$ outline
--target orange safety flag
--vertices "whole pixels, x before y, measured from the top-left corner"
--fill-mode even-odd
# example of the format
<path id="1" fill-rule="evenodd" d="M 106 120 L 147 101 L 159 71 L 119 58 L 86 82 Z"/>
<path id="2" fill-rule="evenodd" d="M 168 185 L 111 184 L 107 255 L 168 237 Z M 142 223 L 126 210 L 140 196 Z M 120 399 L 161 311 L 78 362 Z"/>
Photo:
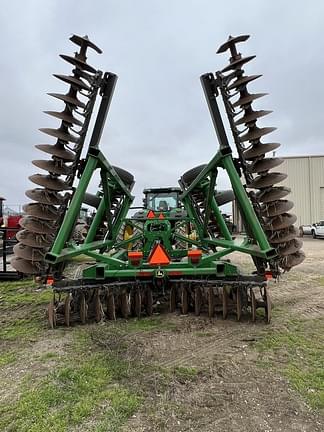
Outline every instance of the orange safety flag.
<path id="1" fill-rule="evenodd" d="M 148 261 L 150 265 L 166 265 L 170 263 L 170 259 L 167 253 L 163 247 L 159 244 L 157 244 L 153 249 L 149 257 Z"/>

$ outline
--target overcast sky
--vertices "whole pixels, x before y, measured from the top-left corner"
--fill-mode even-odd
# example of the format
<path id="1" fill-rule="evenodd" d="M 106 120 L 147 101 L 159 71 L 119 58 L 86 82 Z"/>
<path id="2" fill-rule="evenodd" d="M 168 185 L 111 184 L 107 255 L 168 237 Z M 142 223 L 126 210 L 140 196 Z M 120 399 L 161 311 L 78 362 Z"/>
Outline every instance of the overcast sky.
<path id="1" fill-rule="evenodd" d="M 0 180 L 0 196 L 7 198 L 7 204 L 23 204 L 28 200 L 23 193 L 34 186 L 27 177 L 39 171 L 31 163 L 31 159 L 41 159 L 45 154 L 34 148 L 34 144 L 55 142 L 37 130 L 41 127 L 58 127 L 58 122 L 42 113 L 45 109 L 62 110 L 62 103 L 46 95 L 47 92 L 64 92 L 66 87 L 53 77 L 53 73 L 70 73 L 71 67 L 57 56 L 62 53 L 71 55 L 76 47 L 68 40 L 72 33 L 86 35 L 104 51 L 102 55 L 90 52 L 88 62 L 101 70 L 115 72 L 119 77 L 101 144 L 102 149 L 110 162 L 131 171 L 136 179 L 135 193 L 139 198 L 143 187 L 176 185 L 180 175 L 191 167 L 209 161 L 217 149 L 217 142 L 199 80 L 200 74 L 221 69 L 228 63 L 228 55 L 215 55 L 216 49 L 231 35 L 250 34 L 251 38 L 239 48 L 242 54 L 258 56 L 244 68 L 248 74 L 260 73 L 264 76 L 250 86 L 252 92 L 270 92 L 269 96 L 260 99 L 256 107 L 260 109 L 271 109 L 275 112 L 263 120 L 262 125 L 279 127 L 269 140 L 282 142 L 279 155 L 323 154 L 324 46 L 324 3 L 320 1 L 274 1 L 158 0 L 55 1 L 51 0 L 2 1 L 0 10 L 1 46 L 1 66 L 0 141 L 1 145 Z M 221 178 L 219 188 L 226 187 L 226 179 Z"/>

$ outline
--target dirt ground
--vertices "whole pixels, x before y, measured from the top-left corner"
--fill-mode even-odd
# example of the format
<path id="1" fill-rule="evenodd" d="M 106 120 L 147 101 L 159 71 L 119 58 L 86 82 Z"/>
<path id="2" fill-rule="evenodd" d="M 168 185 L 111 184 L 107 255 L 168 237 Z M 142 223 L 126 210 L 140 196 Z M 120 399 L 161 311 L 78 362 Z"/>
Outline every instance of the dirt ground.
<path id="1" fill-rule="evenodd" d="M 208 375 L 193 383 L 185 393 L 177 390 L 168 396 L 170 402 L 169 407 L 165 412 L 165 403 L 161 402 L 161 408 L 152 415 L 147 406 L 125 426 L 124 431 L 193 431 L 210 432 L 214 431 L 267 432 L 324 431 L 323 417 L 313 412 L 282 376 L 272 369 L 259 368 L 257 364 L 258 355 L 252 348 L 253 343 L 263 337 L 265 333 L 282 329 L 287 325 L 287 318 L 310 319 L 324 316 L 324 287 L 316 285 L 319 278 L 324 276 L 324 241 L 306 238 L 303 243 L 307 258 L 304 263 L 290 273 L 284 275 L 279 283 L 273 284 L 271 292 L 275 311 L 279 307 L 284 308 L 286 314 L 274 316 L 272 323 L 268 326 L 261 322 L 257 323 L 216 320 L 213 322 L 192 317 L 176 317 L 183 323 L 184 331 L 172 336 L 159 334 L 158 338 L 150 338 L 150 343 L 145 345 L 146 349 L 159 365 L 196 367 L 209 371 Z M 247 259 L 239 255 L 234 258 L 244 264 Z"/>
<path id="2" fill-rule="evenodd" d="M 253 324 L 247 319 L 237 323 L 234 318 L 223 321 L 220 317 L 210 320 L 205 317 L 185 316 L 170 314 L 163 316 L 163 321 L 168 322 L 172 331 L 167 329 L 135 332 L 132 336 L 132 345 L 137 346 L 136 361 L 154 366 L 153 371 L 140 376 L 150 390 L 140 408 L 117 430 L 139 432 L 169 431 L 182 432 L 188 431 L 211 432 L 319 432 L 324 430 L 324 417 L 321 411 L 311 409 L 305 400 L 291 384 L 281 370 L 281 364 L 286 362 L 285 354 L 273 352 L 263 353 L 256 349 L 256 344 L 271 334 L 278 334 L 296 320 L 305 322 L 324 317 L 324 240 L 305 238 L 304 245 L 306 259 L 302 265 L 282 277 L 279 283 L 272 283 L 271 292 L 274 308 L 272 323 L 267 325 L 261 320 Z M 63 356 L 73 336 L 73 328 L 68 332 L 44 330 L 41 336 L 30 343 L 19 361 L 0 368 L 0 402 L 19 397 L 19 384 L 31 370 L 38 376 L 45 376 L 55 363 L 35 361 L 33 354 L 56 352 Z M 157 369 L 195 371 L 193 378 L 173 381 L 162 388 L 157 379 Z M 233 260 L 249 267 L 249 258 L 234 254 Z M 86 422 L 77 427 L 63 430 L 96 430 Z"/>

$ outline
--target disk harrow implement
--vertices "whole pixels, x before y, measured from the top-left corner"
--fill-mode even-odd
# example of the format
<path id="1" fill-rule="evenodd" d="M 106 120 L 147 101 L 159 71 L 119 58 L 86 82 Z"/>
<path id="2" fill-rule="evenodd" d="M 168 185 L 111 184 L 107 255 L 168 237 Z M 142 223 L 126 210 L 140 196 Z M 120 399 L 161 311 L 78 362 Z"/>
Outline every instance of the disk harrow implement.
<path id="1" fill-rule="evenodd" d="M 48 249 L 53 243 L 59 225 L 62 221 L 67 207 L 71 198 L 73 182 L 80 168 L 80 159 L 91 116 L 99 88 L 102 83 L 103 76 L 102 72 L 87 64 L 87 51 L 90 47 L 98 53 L 103 52 L 86 37 L 83 37 L 73 35 L 70 39 L 79 49 L 73 57 L 62 55 L 60 56 L 75 67 L 70 75 L 53 75 L 69 86 L 67 94 L 49 93 L 49 95 L 63 102 L 64 106 L 63 111 L 45 111 L 45 113 L 61 121 L 59 128 L 41 128 L 40 131 L 47 135 L 57 139 L 55 144 L 40 144 L 35 147 L 50 156 L 51 160 L 34 160 L 33 165 L 47 173 L 45 174 L 34 174 L 28 178 L 39 187 L 26 191 L 27 197 L 34 201 L 22 207 L 27 215 L 21 222 L 21 226 L 25 229 L 18 234 L 19 243 L 14 248 L 15 257 L 12 261 L 13 268 L 22 273 L 33 274 L 43 274 L 47 266 L 44 257 Z"/>
<path id="2" fill-rule="evenodd" d="M 48 307 L 48 318 L 51 328 L 62 322 L 69 326 L 73 322 L 147 316 L 167 310 L 184 314 L 205 314 L 211 318 L 232 316 L 239 320 L 245 315 L 253 322 L 258 318 L 257 309 L 262 309 L 265 322 L 271 320 L 271 304 L 268 280 L 279 276 L 281 270 L 287 270 L 301 262 L 304 256 L 293 225 L 295 217 L 289 213 L 294 204 L 284 198 L 290 190 L 278 185 L 286 176 L 273 170 L 283 161 L 275 157 L 267 158 L 265 154 L 278 148 L 279 144 L 261 142 L 261 137 L 275 130 L 256 126 L 256 122 L 271 111 L 252 110 L 252 101 L 264 95 L 248 93 L 246 85 L 260 76 L 245 76 L 242 68 L 253 56 L 244 58 L 236 52 L 235 44 L 246 40 L 248 36 L 231 37 L 218 51 L 232 50 L 230 64 L 220 72 L 201 75 L 201 81 L 217 136 L 219 146 L 209 163 L 192 168 L 179 178 L 179 187 L 152 188 L 144 190 L 144 207 L 129 217 L 133 196 L 134 177 L 126 171 L 111 165 L 99 148 L 100 141 L 116 80 L 116 75 L 97 71 L 86 63 L 86 48 L 100 50 L 87 39 L 74 36 L 70 39 L 81 47 L 75 57 L 61 56 L 75 66 L 72 76 L 56 76 L 71 86 L 67 95 L 53 95 L 65 103 L 66 107 L 63 112 L 49 112 L 63 122 L 58 129 L 43 129 L 45 133 L 58 139 L 55 144 L 38 147 L 52 155 L 52 160 L 34 160 L 34 165 L 48 171 L 48 175 L 36 174 L 30 178 L 40 187 L 27 192 L 27 196 L 35 201 L 24 208 L 28 216 L 24 218 L 13 265 L 22 273 L 43 274 L 48 267 L 47 278 L 53 289 L 53 298 Z M 235 199 L 246 229 L 246 235 L 234 237 L 232 226 L 220 209 Z M 83 203 L 93 208 L 93 213 L 85 237 L 77 240 L 73 234 Z M 250 273 L 244 272 L 228 257 L 233 251 L 251 256 L 255 269 Z M 85 158 L 80 159 L 97 93 L 101 98 Z M 234 146 L 230 146 L 219 108 L 219 100 L 223 101 L 233 134 Z M 217 184 L 220 170 L 227 175 L 231 184 L 231 190 L 219 191 Z M 101 176 L 97 195 L 88 194 L 88 187 L 96 172 Z M 232 150 L 237 151 L 237 157 L 233 157 Z M 231 101 L 236 93 L 237 101 Z"/>
<path id="3" fill-rule="evenodd" d="M 302 262 L 305 256 L 301 249 L 302 241 L 298 238 L 298 231 L 293 225 L 298 218 L 289 212 L 293 207 L 293 203 L 286 199 L 291 189 L 278 185 L 286 179 L 287 175 L 279 172 L 277 168 L 283 163 L 283 159 L 267 156 L 268 152 L 273 152 L 280 147 L 280 143 L 265 143 L 260 140 L 275 130 L 275 127 L 259 127 L 256 122 L 273 111 L 253 110 L 253 101 L 266 95 L 266 93 L 253 94 L 249 92 L 248 87 L 252 81 L 257 79 L 262 75 L 246 75 L 242 68 L 256 56 L 243 57 L 237 50 L 237 44 L 244 42 L 248 39 L 249 35 L 242 35 L 237 37 L 231 37 L 219 47 L 217 53 L 223 53 L 229 50 L 231 55 L 228 65 L 216 74 L 217 85 L 222 95 L 239 158 L 239 167 L 245 178 L 246 188 L 254 190 L 248 193 L 263 228 L 271 245 L 276 249 L 278 256 L 275 262 L 281 269 L 288 270 Z"/>
<path id="4" fill-rule="evenodd" d="M 84 280 L 76 280 L 69 286 L 66 282 L 56 283 L 53 298 L 48 307 L 48 321 L 51 328 L 62 324 L 69 326 L 73 323 L 80 323 L 84 324 L 89 321 L 114 320 L 118 318 L 143 317 L 151 316 L 153 313 L 176 312 L 186 315 L 190 313 L 198 316 L 202 314 L 214 319 L 220 318 L 225 319 L 231 317 L 240 321 L 243 315 L 248 315 L 251 322 L 255 322 L 257 318 L 257 310 L 261 308 L 264 312 L 264 319 L 266 323 L 270 323 L 271 317 L 271 303 L 269 287 L 263 278 L 245 277 L 240 276 L 241 281 L 229 280 L 225 282 L 221 280 L 215 281 L 202 279 L 196 280 L 192 278 L 189 280 L 169 279 L 167 286 L 163 283 L 153 285 L 151 281 L 143 280 L 119 282 L 101 285 L 97 282 L 86 284 Z"/>

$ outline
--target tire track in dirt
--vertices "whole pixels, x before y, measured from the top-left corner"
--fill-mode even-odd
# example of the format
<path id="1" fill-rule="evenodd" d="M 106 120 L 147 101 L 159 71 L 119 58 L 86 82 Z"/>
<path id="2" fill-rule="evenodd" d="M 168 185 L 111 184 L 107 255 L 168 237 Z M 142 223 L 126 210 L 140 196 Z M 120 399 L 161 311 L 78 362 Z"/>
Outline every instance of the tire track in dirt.
<path id="1" fill-rule="evenodd" d="M 216 325 L 220 323 L 215 322 L 215 328 L 208 337 L 192 337 L 192 335 L 188 335 L 191 341 L 192 351 L 182 354 L 175 354 L 171 359 L 167 359 L 163 361 L 159 361 L 160 366 L 169 368 L 179 366 L 191 366 L 198 365 L 216 355 L 221 351 L 222 355 L 227 358 L 231 356 L 235 352 L 240 350 L 240 345 L 244 345 L 241 340 L 242 335 L 241 328 L 236 328 L 226 329 L 224 325 L 220 326 Z M 181 338 L 186 338 L 186 335 L 182 335 Z M 205 342 L 207 338 L 209 342 Z M 224 360 L 225 363 L 228 360 Z"/>
<path id="2" fill-rule="evenodd" d="M 255 324 L 242 322 L 215 320 L 209 325 L 206 321 L 206 328 L 195 328 L 195 316 L 169 318 L 180 327 L 180 333 L 171 335 L 162 332 L 157 335 L 158 340 L 151 341 L 151 348 L 154 354 L 151 358 L 153 364 L 172 369 L 178 366 L 201 367 L 202 371 L 194 382 L 183 385 L 175 384 L 166 393 L 154 398 L 127 423 L 123 431 L 132 432 L 155 432 L 171 430 L 175 432 L 193 431 L 206 432 L 218 431 L 223 432 L 320 432 L 324 430 L 322 417 L 311 411 L 298 394 L 290 388 L 289 383 L 274 371 L 266 368 L 262 369 L 256 366 L 257 354 L 249 345 L 249 341 L 257 340 L 272 331 L 280 331 L 285 329 L 290 318 L 307 319 L 322 317 L 324 313 L 324 290 L 320 278 L 324 275 L 324 271 L 318 263 L 324 262 L 324 250 L 311 242 L 305 242 L 306 259 L 304 263 L 282 277 L 279 284 L 273 284 L 271 290 L 273 302 L 278 311 L 269 327 L 261 323 Z M 190 332 L 186 333 L 185 328 L 188 322 L 192 323 Z M 196 334 L 206 332 L 202 338 Z M 314 246 L 315 252 L 308 253 Z M 249 257 L 241 259 L 242 264 Z"/>
<path id="3" fill-rule="evenodd" d="M 248 342 L 264 334 L 265 325 L 256 325 L 231 321 L 224 321 L 215 322 L 215 327 L 207 329 L 208 336 L 204 337 L 197 336 L 195 329 L 196 317 L 174 317 L 173 322 L 178 322 L 183 325 L 184 331 L 171 339 L 168 334 L 160 335 L 163 340 L 152 347 L 158 366 L 171 369 L 178 366 L 201 367 L 201 373 L 191 382 L 179 383 L 171 382 L 169 388 L 153 396 L 141 410 L 124 427 L 123 432 L 154 432 L 171 430 L 175 432 L 193 431 L 206 432 L 218 431 L 229 432 L 266 432 L 318 432 L 322 430 L 320 421 L 288 386 L 287 382 L 269 370 L 259 369 L 255 363 L 256 357 L 255 352 L 249 349 Z M 167 343 L 169 343 L 169 357 L 159 361 Z M 158 372 L 144 379 L 159 381 Z M 188 347 L 188 339 L 192 343 L 190 352 L 183 352 L 183 347 Z M 185 327 L 188 322 L 192 323 L 190 332 L 186 332 Z M 178 355 L 177 348 L 181 351 Z"/>
<path id="4" fill-rule="evenodd" d="M 307 276 L 299 273 L 302 282 L 286 282 L 284 289 L 281 289 L 280 285 L 276 288 L 272 289 L 272 298 L 275 306 L 282 306 L 286 309 L 288 313 L 299 318 L 310 319 L 319 318 L 324 316 L 324 286 L 321 285 L 321 280 L 318 275 L 307 278 L 310 280 L 304 280 Z"/>

